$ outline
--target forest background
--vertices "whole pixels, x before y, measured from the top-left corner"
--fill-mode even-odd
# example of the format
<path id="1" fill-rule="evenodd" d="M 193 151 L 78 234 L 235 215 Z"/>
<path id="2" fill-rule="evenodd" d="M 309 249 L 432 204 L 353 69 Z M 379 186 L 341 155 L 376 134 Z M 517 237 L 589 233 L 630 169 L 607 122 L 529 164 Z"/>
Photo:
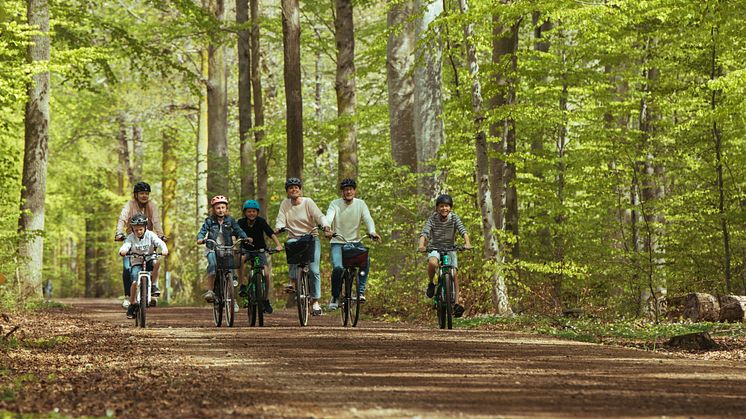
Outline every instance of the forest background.
<path id="1" fill-rule="evenodd" d="M 657 308 L 662 296 L 694 291 L 746 295 L 745 141 L 746 35 L 740 20 L 745 1 L 442 1 L 237 1 L 209 0 L 29 1 L 5 0 L 0 7 L 0 293 L 3 303 L 41 297 L 42 285 L 51 280 L 55 296 L 120 296 L 122 267 L 113 240 L 116 218 L 137 180 L 151 183 L 173 251 L 166 261 L 173 285 L 172 302 L 193 302 L 201 292 L 205 260 L 194 238 L 206 212 L 208 195 L 227 194 L 234 217 L 245 199 L 258 198 L 270 223 L 274 223 L 286 176 L 302 176 L 305 193 L 324 209 L 337 195 L 339 178 L 355 176 L 384 241 L 373 246 L 367 312 L 391 318 L 414 318 L 426 313 L 424 259 L 414 251 L 419 231 L 440 192 L 452 194 L 477 250 L 459 257 L 461 285 L 469 314 L 556 313 L 575 307 L 603 316 L 636 316 Z M 275 280 L 281 283 L 287 271 L 283 256 L 275 257 Z M 328 251 L 325 245 L 322 255 L 328 279 Z"/>

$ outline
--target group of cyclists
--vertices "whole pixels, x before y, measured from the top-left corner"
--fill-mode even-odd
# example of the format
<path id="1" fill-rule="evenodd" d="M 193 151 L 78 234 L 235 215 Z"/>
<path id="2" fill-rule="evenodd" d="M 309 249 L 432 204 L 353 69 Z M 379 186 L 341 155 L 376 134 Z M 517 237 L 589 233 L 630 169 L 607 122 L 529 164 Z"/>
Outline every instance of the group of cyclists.
<path id="1" fill-rule="evenodd" d="M 222 195 L 215 195 L 210 202 L 210 211 L 197 235 L 197 244 L 205 244 L 205 254 L 208 264 L 203 298 L 211 304 L 215 298 L 213 289 L 217 264 L 214 245 L 231 246 L 237 239 L 241 239 L 241 254 L 239 295 L 245 296 L 246 290 L 245 266 L 247 252 L 268 250 L 268 237 L 277 252 L 283 250 L 277 235 L 286 231 L 289 244 L 311 235 L 313 259 L 309 265 L 312 315 L 322 315 L 320 301 L 321 296 L 320 265 L 321 250 L 320 231 L 330 240 L 330 255 L 333 268 L 331 279 L 331 298 L 326 309 L 333 310 L 338 309 L 343 271 L 342 246 L 360 243 L 363 237 L 359 233 L 363 226 L 373 241 L 380 241 L 381 237 L 377 232 L 367 204 L 357 197 L 357 182 L 349 177 L 341 181 L 339 187 L 341 197 L 331 202 L 325 215 L 310 197 L 303 196 L 303 183 L 299 178 L 291 177 L 285 181 L 286 198 L 281 202 L 273 230 L 265 218 L 259 216 L 261 209 L 259 202 L 253 199 L 246 200 L 242 207 L 242 217 L 237 221 L 228 214 L 229 199 Z M 133 318 L 136 310 L 133 278 L 137 278 L 138 269 L 131 266 L 128 256 L 134 254 L 144 255 L 154 253 L 157 247 L 163 256 L 168 254 L 167 243 L 159 218 L 157 206 L 150 199 L 150 186 L 143 181 L 134 185 L 133 198 L 122 208 L 117 226 L 115 240 L 124 242 L 118 253 L 123 257 L 122 275 L 125 298 L 122 305 L 128 309 L 127 318 Z M 454 202 L 448 194 L 441 194 L 436 200 L 435 211 L 428 217 L 419 238 L 418 252 L 427 252 L 428 264 L 427 271 L 429 282 L 426 291 L 427 298 L 433 298 L 435 291 L 434 277 L 437 271 L 440 257 L 437 249 L 454 249 L 457 232 L 463 237 L 465 249 L 471 248 L 469 236 L 461 219 L 452 211 Z M 365 293 L 370 264 L 370 259 L 358 271 L 359 287 L 357 296 L 361 303 L 366 301 Z M 157 282 L 160 260 L 153 260 L 145 268 L 152 271 L 152 296 L 160 296 Z M 272 284 L 271 269 L 267 254 L 263 252 L 261 261 L 268 284 Z M 454 307 L 454 316 L 459 317 L 465 312 L 459 296 Z M 298 265 L 288 264 L 291 284 L 295 283 Z M 264 313 L 270 314 L 273 310 L 269 298 L 263 302 Z M 457 266 L 456 252 L 448 252 L 453 265 Z M 293 285 L 286 285 L 286 292 L 294 292 Z"/>

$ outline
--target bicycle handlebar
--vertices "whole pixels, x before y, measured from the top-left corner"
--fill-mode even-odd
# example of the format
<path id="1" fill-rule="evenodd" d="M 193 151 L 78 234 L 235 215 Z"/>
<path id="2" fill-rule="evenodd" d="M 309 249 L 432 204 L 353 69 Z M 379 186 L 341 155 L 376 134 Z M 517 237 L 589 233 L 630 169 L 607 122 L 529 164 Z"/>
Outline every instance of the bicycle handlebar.
<path id="1" fill-rule="evenodd" d="M 370 238 L 374 241 L 379 241 L 374 238 L 374 237 L 369 234 L 364 234 L 366 235 L 362 236 L 360 240 L 356 242 L 352 241 L 349 241 L 342 236 L 336 233 L 333 233 L 331 237 L 334 238 L 338 238 L 342 240 L 346 243 L 362 243 L 366 238 Z"/>

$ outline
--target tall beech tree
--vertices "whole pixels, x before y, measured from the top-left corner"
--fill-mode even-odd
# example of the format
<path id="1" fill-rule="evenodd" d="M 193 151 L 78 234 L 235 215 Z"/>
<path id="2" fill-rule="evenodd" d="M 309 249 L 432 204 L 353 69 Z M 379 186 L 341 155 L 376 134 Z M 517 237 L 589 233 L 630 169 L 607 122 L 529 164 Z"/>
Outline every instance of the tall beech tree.
<path id="1" fill-rule="evenodd" d="M 337 101 L 338 127 L 337 129 L 338 141 L 338 180 L 349 177 L 356 178 L 358 173 L 357 141 L 355 117 L 356 96 L 355 85 L 355 49 L 353 11 L 352 0 L 336 0 L 335 29 L 335 36 L 337 47 L 336 79 L 335 86 Z"/>
<path id="2" fill-rule="evenodd" d="M 212 42 L 209 46 L 207 92 L 208 114 L 208 141 L 207 164 L 207 184 L 208 198 L 219 194 L 224 195 L 228 193 L 228 174 L 229 168 L 227 126 L 227 86 L 225 52 L 219 36 L 214 36 Z M 207 0 L 207 8 L 218 24 L 223 22 L 225 12 L 224 0 Z"/>
<path id="3" fill-rule="evenodd" d="M 283 46 L 286 111 L 287 157 L 286 176 L 303 178 L 304 151 L 303 146 L 303 107 L 301 81 L 300 36 L 300 8 L 298 0 L 281 0 L 282 9 Z"/>

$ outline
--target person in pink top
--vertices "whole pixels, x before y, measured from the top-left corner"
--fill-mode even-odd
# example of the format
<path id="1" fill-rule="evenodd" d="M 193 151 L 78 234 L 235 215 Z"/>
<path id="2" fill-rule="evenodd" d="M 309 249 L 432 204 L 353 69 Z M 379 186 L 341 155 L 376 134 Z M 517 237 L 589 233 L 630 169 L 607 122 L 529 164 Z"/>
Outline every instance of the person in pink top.
<path id="1" fill-rule="evenodd" d="M 309 266 L 312 274 L 310 278 L 313 302 L 312 309 L 312 314 L 316 316 L 322 313 L 321 307 L 318 301 L 321 295 L 320 286 L 320 242 L 316 226 L 321 225 L 326 233 L 331 230 L 323 213 L 312 199 L 302 196 L 302 182 L 299 178 L 291 177 L 286 180 L 285 187 L 288 198 L 281 203 L 275 226 L 275 231 L 287 231 L 290 243 L 307 234 L 313 235 L 315 248 L 313 261 Z M 289 274 L 292 279 L 296 280 L 297 265 L 289 265 Z"/>

